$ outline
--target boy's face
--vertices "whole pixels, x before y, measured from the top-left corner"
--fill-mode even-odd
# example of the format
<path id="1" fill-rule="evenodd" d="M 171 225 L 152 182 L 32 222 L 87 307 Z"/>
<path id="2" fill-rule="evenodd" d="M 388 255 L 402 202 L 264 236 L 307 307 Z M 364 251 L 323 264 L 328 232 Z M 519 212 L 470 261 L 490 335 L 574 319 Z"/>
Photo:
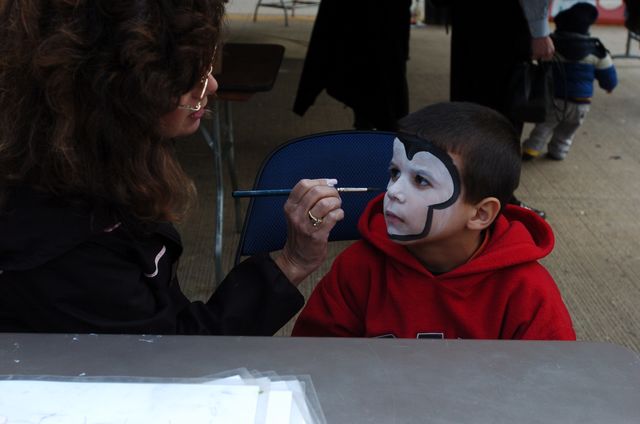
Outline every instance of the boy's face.
<path id="1" fill-rule="evenodd" d="M 460 189 L 459 174 L 450 155 L 422 140 L 404 139 L 404 142 L 396 137 L 393 148 L 393 155 L 390 166 L 390 178 L 384 200 L 384 212 L 389 238 L 400 241 L 416 240 L 445 233 L 452 220 L 456 221 L 458 205 L 463 202 L 459 199 Z"/>

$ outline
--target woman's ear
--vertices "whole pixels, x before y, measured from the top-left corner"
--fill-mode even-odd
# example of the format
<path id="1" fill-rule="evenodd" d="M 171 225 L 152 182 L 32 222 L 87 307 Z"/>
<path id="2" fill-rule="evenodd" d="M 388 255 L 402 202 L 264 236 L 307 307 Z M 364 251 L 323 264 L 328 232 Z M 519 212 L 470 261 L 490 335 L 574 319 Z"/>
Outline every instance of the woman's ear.
<path id="1" fill-rule="evenodd" d="M 468 221 L 467 226 L 469 229 L 476 230 L 483 230 L 490 226 L 496 218 L 500 211 L 501 205 L 499 200 L 494 197 L 488 197 L 483 199 L 474 206 L 475 212 Z"/>

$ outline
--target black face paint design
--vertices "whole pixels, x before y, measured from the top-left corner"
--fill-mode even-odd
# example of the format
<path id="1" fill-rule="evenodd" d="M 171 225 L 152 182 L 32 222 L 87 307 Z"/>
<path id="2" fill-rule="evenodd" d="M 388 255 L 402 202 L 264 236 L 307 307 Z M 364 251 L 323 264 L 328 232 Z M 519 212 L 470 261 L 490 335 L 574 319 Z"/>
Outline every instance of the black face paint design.
<path id="1" fill-rule="evenodd" d="M 452 192 L 450 196 L 446 199 L 427 206 L 425 225 L 421 231 L 415 234 L 393 234 L 389 231 L 389 237 L 395 240 L 402 241 L 407 241 L 424 238 L 428 235 L 431 229 L 433 217 L 433 211 L 436 209 L 446 209 L 457 201 L 460 193 L 460 178 L 457 168 L 448 153 L 435 146 L 431 142 L 416 137 L 402 134 L 397 136 L 397 140 L 401 142 L 406 152 L 406 157 L 409 162 L 413 161 L 415 155 L 421 152 L 427 152 L 443 165 L 451 178 Z M 390 196 L 393 184 L 390 180 L 388 196 Z M 385 198 L 385 209 L 387 202 L 387 198 Z M 388 203 L 393 203 L 390 199 Z M 405 174 L 404 178 L 408 178 Z M 443 167 L 439 166 L 440 170 Z"/>

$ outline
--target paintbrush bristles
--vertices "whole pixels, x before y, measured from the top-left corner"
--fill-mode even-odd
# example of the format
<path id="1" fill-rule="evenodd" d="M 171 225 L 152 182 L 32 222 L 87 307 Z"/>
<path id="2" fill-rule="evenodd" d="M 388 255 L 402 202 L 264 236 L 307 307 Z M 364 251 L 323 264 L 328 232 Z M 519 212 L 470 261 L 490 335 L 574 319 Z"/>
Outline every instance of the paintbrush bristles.
<path id="1" fill-rule="evenodd" d="M 370 188 L 350 187 L 338 187 L 335 189 L 339 192 L 365 192 L 370 191 Z"/>

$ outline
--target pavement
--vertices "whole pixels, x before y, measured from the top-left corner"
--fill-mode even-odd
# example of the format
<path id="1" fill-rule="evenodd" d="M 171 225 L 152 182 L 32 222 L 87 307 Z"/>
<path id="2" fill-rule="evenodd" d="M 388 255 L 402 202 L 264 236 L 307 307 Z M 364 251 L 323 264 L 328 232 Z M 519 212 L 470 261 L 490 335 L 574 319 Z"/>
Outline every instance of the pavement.
<path id="1" fill-rule="evenodd" d="M 614 342 L 640 353 L 640 60 L 636 59 L 615 59 L 620 84 L 611 95 L 597 89 L 591 111 L 576 137 L 568 158 L 563 162 L 541 159 L 524 163 L 518 197 L 532 206 L 545 210 L 556 237 L 556 244 L 553 253 L 542 261 L 557 282 L 574 322 L 578 340 Z M 261 14 L 256 24 L 251 21 L 251 13 L 230 13 L 227 23 L 228 41 L 280 43 L 287 49 L 276 84 L 271 91 L 256 94 L 248 102 L 233 102 L 236 149 L 235 161 L 241 189 L 251 187 L 260 163 L 273 148 L 288 140 L 311 133 L 352 128 L 352 111 L 323 92 L 304 117 L 293 114 L 292 108 L 313 22 L 313 16 L 295 16 L 285 28 L 282 14 Z M 196 134 L 175 144 L 184 169 L 194 178 L 199 191 L 199 206 L 179 227 L 186 245 L 180 268 L 181 286 L 192 300 L 206 300 L 214 289 L 215 178 L 213 168 L 213 155 L 200 135 Z M 431 103 L 448 100 L 450 34 L 441 26 L 414 27 L 411 34 L 411 58 L 408 64 L 411 112 Z M 237 240 L 229 181 L 225 169 L 224 273 L 231 268 Z M 626 29 L 614 26 L 595 26 L 591 34 L 599 37 L 612 53 L 623 53 L 626 41 Z M 349 242 L 331 243 L 329 259 L 300 286 L 306 296 L 331 264 L 332 260 Z M 290 323 L 277 334 L 285 337 L 290 331 Z M 631 49 L 638 55 L 638 42 Z M 243 199 L 243 211 L 248 201 Z M 532 127 L 527 124 L 524 134 Z"/>

